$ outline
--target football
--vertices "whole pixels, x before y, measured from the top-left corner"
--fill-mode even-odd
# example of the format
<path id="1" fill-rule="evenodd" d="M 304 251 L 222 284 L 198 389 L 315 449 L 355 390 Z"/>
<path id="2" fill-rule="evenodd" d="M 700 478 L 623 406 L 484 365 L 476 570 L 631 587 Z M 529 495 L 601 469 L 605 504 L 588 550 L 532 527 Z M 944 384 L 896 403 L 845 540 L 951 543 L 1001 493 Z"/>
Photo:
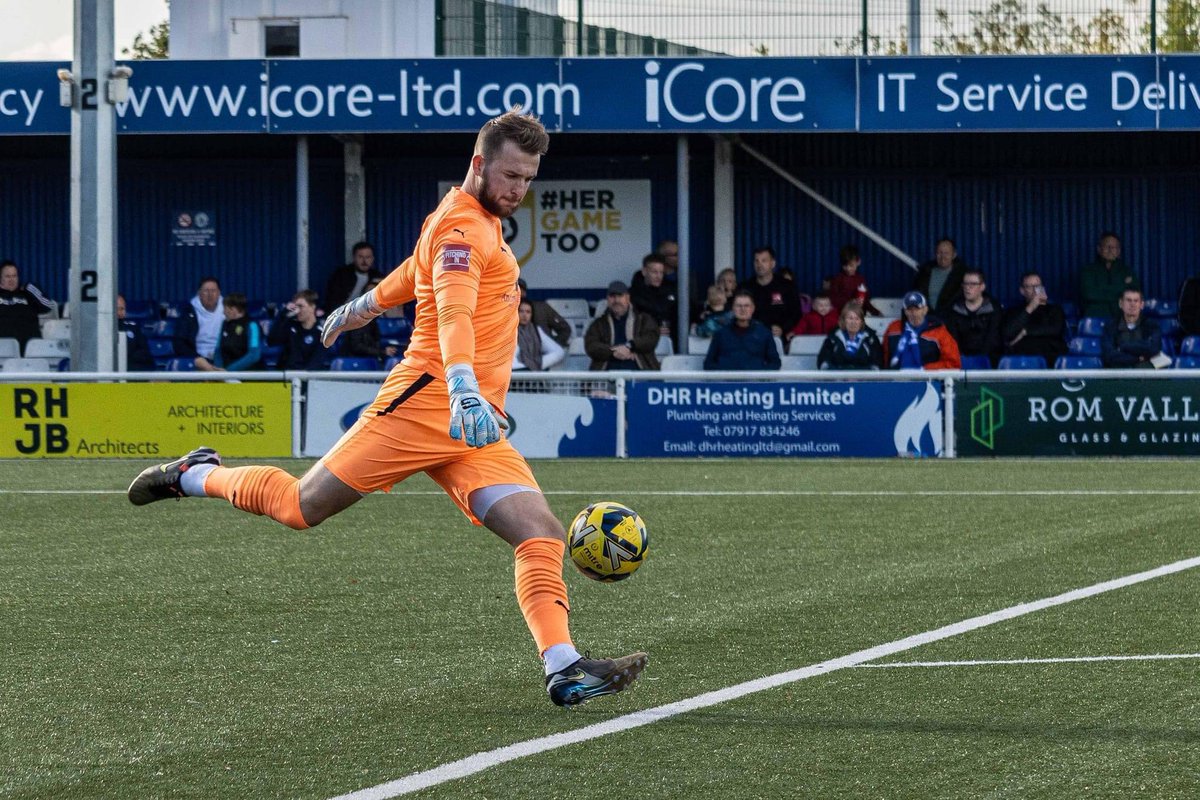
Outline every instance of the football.
<path id="1" fill-rule="evenodd" d="M 628 579 L 641 565 L 648 554 L 648 536 L 644 523 L 637 513 L 625 506 L 614 502 L 603 501 L 591 504 L 577 515 L 568 529 L 568 548 L 572 561 L 585 576 L 603 582 L 613 582 Z"/>

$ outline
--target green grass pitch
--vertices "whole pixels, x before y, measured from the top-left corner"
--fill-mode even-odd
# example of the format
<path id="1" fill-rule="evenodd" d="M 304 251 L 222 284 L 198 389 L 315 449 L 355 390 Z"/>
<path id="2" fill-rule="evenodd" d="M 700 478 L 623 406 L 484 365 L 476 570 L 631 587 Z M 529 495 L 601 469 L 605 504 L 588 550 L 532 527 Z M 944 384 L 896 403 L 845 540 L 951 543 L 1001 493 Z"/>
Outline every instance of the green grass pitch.
<path id="1" fill-rule="evenodd" d="M 536 461 L 534 470 L 564 523 L 591 500 L 613 499 L 639 510 L 651 534 L 650 558 L 634 578 L 614 585 L 594 584 L 567 567 L 576 643 L 598 655 L 647 649 L 651 666 L 633 690 L 566 712 L 551 706 L 542 687 L 540 666 L 513 597 L 512 555 L 499 539 L 471 525 L 423 476 L 363 502 L 311 532 L 298 533 L 209 499 L 130 506 L 122 491 L 144 462 L 0 461 L 0 798 L 325 798 L 369 787 L 498 747 L 572 730 L 851 653 L 1004 608 L 1200 555 L 1200 461 Z M 418 792 L 419 798 L 677 798 L 1200 797 L 1200 658 L 1072 663 L 845 669 L 504 764 Z M 889 663 L 1200 653 L 1200 568 L 1021 617 L 882 659 Z M 298 474 L 308 462 L 281 462 Z"/>

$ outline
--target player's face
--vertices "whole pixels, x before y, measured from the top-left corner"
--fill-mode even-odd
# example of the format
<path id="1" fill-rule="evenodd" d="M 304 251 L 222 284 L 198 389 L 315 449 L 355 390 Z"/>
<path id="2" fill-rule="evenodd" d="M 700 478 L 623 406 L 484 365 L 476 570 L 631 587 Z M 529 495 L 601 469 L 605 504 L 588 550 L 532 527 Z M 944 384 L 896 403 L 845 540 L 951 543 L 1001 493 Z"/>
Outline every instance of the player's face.
<path id="1" fill-rule="evenodd" d="M 478 157 L 481 164 L 479 193 L 478 200 L 485 210 L 498 218 L 505 219 L 515 212 L 537 174 L 540 163 L 540 155 L 526 153 L 513 143 L 506 140 L 495 156 L 489 160 Z"/>
<path id="2" fill-rule="evenodd" d="M 198 296 L 203 307 L 209 311 L 214 311 L 217 307 L 220 296 L 220 288 L 215 282 L 209 281 L 202 284 L 198 291 Z"/>
<path id="3" fill-rule="evenodd" d="M 19 283 L 18 271 L 16 267 L 10 265 L 3 268 L 0 272 L 0 289 L 11 291 L 15 291 L 18 287 Z"/>

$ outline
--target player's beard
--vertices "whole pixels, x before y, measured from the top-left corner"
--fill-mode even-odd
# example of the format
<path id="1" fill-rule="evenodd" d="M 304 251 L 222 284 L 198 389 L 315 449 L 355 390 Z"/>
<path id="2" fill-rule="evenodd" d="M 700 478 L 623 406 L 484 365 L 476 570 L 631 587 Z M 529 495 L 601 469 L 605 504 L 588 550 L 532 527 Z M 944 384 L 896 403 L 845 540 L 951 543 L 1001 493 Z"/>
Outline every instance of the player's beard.
<path id="1" fill-rule="evenodd" d="M 487 212 L 500 219 L 505 219 L 512 215 L 516 209 L 509 210 L 500 206 L 497 202 L 490 194 L 489 187 L 488 173 L 485 168 L 480 176 L 479 195 L 477 198 L 480 204 Z"/>

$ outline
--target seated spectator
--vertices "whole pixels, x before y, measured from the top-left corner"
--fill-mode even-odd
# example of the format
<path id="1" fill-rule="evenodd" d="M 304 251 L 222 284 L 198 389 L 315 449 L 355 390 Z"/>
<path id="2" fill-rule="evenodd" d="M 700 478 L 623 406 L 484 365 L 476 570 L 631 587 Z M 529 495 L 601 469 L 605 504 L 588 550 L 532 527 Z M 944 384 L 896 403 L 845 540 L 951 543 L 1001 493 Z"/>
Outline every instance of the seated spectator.
<path id="1" fill-rule="evenodd" d="M 628 285 L 620 281 L 614 281 L 608 285 L 606 310 L 590 324 L 585 334 L 585 351 L 591 360 L 589 369 L 595 371 L 620 370 L 657 370 L 661 368 L 655 352 L 660 335 L 658 323 L 652 316 L 632 309 Z"/>
<path id="2" fill-rule="evenodd" d="M 903 318 L 892 322 L 886 330 L 883 343 L 884 363 L 887 368 L 936 370 L 961 368 L 961 359 L 956 343 L 940 319 L 930 314 L 926 298 L 920 291 L 910 291 L 903 297 Z"/>
<path id="3" fill-rule="evenodd" d="M 311 290 L 301 290 L 281 309 L 277 318 L 271 327 L 268 339 L 269 344 L 284 347 L 277 366 L 285 370 L 328 370 L 332 353 L 321 344 L 321 334 L 317 319 L 317 294 Z"/>
<path id="4" fill-rule="evenodd" d="M 766 326 L 754 319 L 754 303 L 750 293 L 738 291 L 733 300 L 733 321 L 714 334 L 704 360 L 704 369 L 724 371 L 777 370 L 781 369 L 781 361 L 774 337 Z"/>
<path id="5" fill-rule="evenodd" d="M 1040 356 L 1050 365 L 1067 352 L 1067 331 L 1066 318 L 1061 306 L 1049 303 L 1046 291 L 1040 276 L 1036 271 L 1030 271 L 1022 275 L 1019 290 L 1025 304 L 1011 307 L 1005 311 L 1002 318 L 1001 333 L 1006 353 L 1017 355 L 1029 355 Z"/>
<path id="6" fill-rule="evenodd" d="M 791 330 L 799 320 L 801 315 L 800 299 L 794 283 L 776 273 L 776 260 L 774 250 L 770 247 L 759 247 L 754 250 L 754 278 L 744 281 L 737 289 L 750 294 L 755 306 L 755 319 L 768 326 L 774 336 L 783 337 L 784 333 Z"/>
<path id="7" fill-rule="evenodd" d="M 545 371 L 565 360 L 566 352 L 548 333 L 533 322 L 533 307 L 529 300 L 521 300 L 519 306 L 519 322 L 517 330 L 517 347 L 514 353 L 512 371 Z"/>
<path id="8" fill-rule="evenodd" d="M 707 338 L 712 336 L 721 328 L 727 325 L 732 321 L 733 315 L 730 302 L 721 286 L 714 284 L 708 288 L 707 300 L 696 327 L 696 335 Z"/>
<path id="9" fill-rule="evenodd" d="M 842 308 L 839 317 L 839 327 L 829 334 L 822 346 L 817 358 L 818 369 L 834 370 L 878 370 L 882 362 L 883 347 L 873 330 L 866 326 L 863 308 L 856 300 L 850 300 Z"/>
<path id="10" fill-rule="evenodd" d="M 1111 232 L 1103 232 L 1098 240 L 1095 259 L 1080 269 L 1079 286 L 1080 316 L 1108 318 L 1124 311 L 1117 306 L 1126 289 L 1140 289 L 1140 282 L 1130 266 L 1121 258 L 1122 246 L 1118 236 Z"/>
<path id="11" fill-rule="evenodd" d="M 1178 316 L 1183 336 L 1200 335 L 1200 276 L 1192 276 L 1184 280 L 1181 286 L 1178 308 Z"/>
<path id="12" fill-rule="evenodd" d="M 839 318 L 838 312 L 834 309 L 830 296 L 822 293 L 814 298 L 811 310 L 803 315 L 795 326 L 788 334 L 788 339 L 800 335 L 826 335 L 837 329 Z"/>
<path id="13" fill-rule="evenodd" d="M 207 276 L 200 280 L 196 294 L 178 321 L 174 338 L 174 348 L 176 356 L 183 357 L 201 358 L 211 363 L 215 357 L 225 319 L 219 281 L 215 277 Z"/>
<path id="14" fill-rule="evenodd" d="M 967 268 L 964 273 L 960 293 L 943 313 L 945 325 L 957 343 L 961 355 L 977 355 L 986 356 L 994 367 L 1000 358 L 1002 347 L 1001 325 L 1002 311 L 1000 304 L 988 294 L 984 275 L 981 269 Z"/>
<path id="15" fill-rule="evenodd" d="M 325 301 L 329 309 L 333 310 L 366 292 L 367 284 L 373 279 L 382 281 L 383 275 L 375 266 L 375 254 L 373 246 L 369 242 L 362 241 L 353 245 L 351 262 L 334 270 L 326 285 Z"/>
<path id="16" fill-rule="evenodd" d="M 636 310 L 650 315 L 658 322 L 660 335 L 670 335 L 675 326 L 675 320 L 677 312 L 677 299 L 675 285 L 665 282 L 665 263 L 663 257 L 654 252 L 643 258 L 640 273 L 643 281 L 634 284 L 631 293 L 632 304 Z"/>
<path id="17" fill-rule="evenodd" d="M 51 310 L 53 301 L 48 298 L 32 283 L 21 284 L 18 267 L 15 262 L 6 259 L 0 263 L 0 338 L 17 338 L 23 353 L 25 346 L 29 339 L 40 337 L 39 314 Z"/>
<path id="18" fill-rule="evenodd" d="M 400 353 L 400 342 L 396 340 L 382 340 L 377 320 L 373 319 L 363 327 L 343 332 L 336 343 L 336 350 L 341 355 L 351 357 L 372 357 L 382 360 L 396 356 Z M 382 279 L 372 278 L 367 284 L 365 291 L 369 291 L 379 285 Z"/>
<path id="19" fill-rule="evenodd" d="M 919 265 L 912 289 L 924 295 L 935 311 L 941 309 L 950 304 L 960 291 L 961 283 L 967 267 L 964 261 L 958 256 L 954 240 L 944 236 L 936 244 L 934 258 Z"/>
<path id="20" fill-rule="evenodd" d="M 532 300 L 527 298 L 528 291 L 525 279 L 519 278 L 518 285 L 521 302 L 530 301 L 533 311 L 533 324 L 546 331 L 557 344 L 564 348 L 568 346 L 573 333 L 572 325 L 557 312 L 549 303 L 539 300 Z"/>
<path id="21" fill-rule="evenodd" d="M 124 297 L 118 293 L 116 300 L 117 323 L 119 336 L 123 335 L 126 340 L 126 370 L 132 372 L 153 371 L 157 368 L 151 352 L 148 340 L 140 324 L 136 321 L 126 319 L 126 302 Z"/>
<path id="22" fill-rule="evenodd" d="M 1157 322 L 1143 314 L 1144 302 L 1140 289 L 1126 289 L 1121 296 L 1120 303 L 1121 313 L 1111 319 L 1102 339 L 1102 362 L 1106 368 L 1155 368 L 1151 360 L 1162 351 L 1161 331 Z"/>
<path id="23" fill-rule="evenodd" d="M 822 290 L 827 292 L 834 309 L 839 312 L 846 303 L 857 300 L 864 312 L 879 316 L 880 312 L 870 302 L 870 293 L 866 282 L 860 271 L 861 261 L 860 252 L 856 245 L 849 244 L 842 247 L 839 253 L 841 265 L 839 273 L 827 279 L 828 286 L 823 285 Z"/>
<path id="24" fill-rule="evenodd" d="M 247 299 L 243 293 L 231 293 L 222 299 L 225 321 L 222 326 L 221 340 L 211 361 L 198 355 L 195 362 L 199 371 L 249 371 L 262 369 L 262 333 L 258 323 L 247 318 Z"/>
<path id="25" fill-rule="evenodd" d="M 715 281 L 715 285 L 721 288 L 726 296 L 727 307 L 731 308 L 733 297 L 737 290 L 738 284 L 735 269 L 728 267 L 719 272 Z"/>

